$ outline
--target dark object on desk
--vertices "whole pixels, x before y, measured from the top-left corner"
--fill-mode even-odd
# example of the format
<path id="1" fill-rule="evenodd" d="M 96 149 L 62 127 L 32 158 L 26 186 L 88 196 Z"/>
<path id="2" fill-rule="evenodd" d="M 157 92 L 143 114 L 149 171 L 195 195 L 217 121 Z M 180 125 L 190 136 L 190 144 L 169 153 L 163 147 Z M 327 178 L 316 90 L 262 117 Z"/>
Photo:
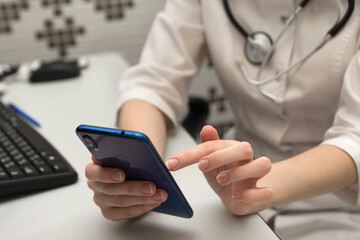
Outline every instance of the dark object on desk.
<path id="1" fill-rule="evenodd" d="M 31 73 L 30 80 L 30 82 L 42 82 L 67 79 L 72 78 L 74 78 L 80 76 L 80 69 L 78 65 L 78 61 L 76 60 L 72 61 L 68 61 L 58 60 L 60 61 L 56 61 L 47 63 L 42 63 L 42 64 L 39 69 L 38 69 Z"/>
<path id="2" fill-rule="evenodd" d="M 199 97 L 192 96 L 189 100 L 189 111 L 182 123 L 183 126 L 194 139 L 197 139 L 202 128 L 205 124 L 209 114 L 209 106 L 208 102 L 204 99 Z"/>
<path id="3" fill-rule="evenodd" d="M 2 103 L 0 101 L 0 197 L 29 192 L 53 188 L 71 184 L 77 181 L 77 174 L 71 166 L 49 142 Z"/>
<path id="4" fill-rule="evenodd" d="M 0 70 L 0 81 L 4 80 L 7 77 L 17 73 L 19 68 L 19 66 L 17 65 L 7 65 L 4 67 L 3 65 L 2 68 L 3 68 L 1 72 Z"/>

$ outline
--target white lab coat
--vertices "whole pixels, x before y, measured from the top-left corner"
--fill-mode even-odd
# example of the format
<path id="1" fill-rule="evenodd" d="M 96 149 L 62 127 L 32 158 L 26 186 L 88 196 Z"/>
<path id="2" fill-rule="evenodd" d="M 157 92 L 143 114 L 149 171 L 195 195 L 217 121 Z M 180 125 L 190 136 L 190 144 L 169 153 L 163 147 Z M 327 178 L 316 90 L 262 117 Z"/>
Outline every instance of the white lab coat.
<path id="1" fill-rule="evenodd" d="M 210 56 L 236 118 L 235 127 L 229 136 L 236 139 L 249 141 L 253 146 L 256 157 L 266 155 L 274 162 L 296 155 L 319 144 L 329 144 L 337 146 L 347 152 L 353 159 L 359 173 L 360 167 L 360 53 L 359 49 L 360 21 L 360 0 L 355 0 L 355 10 L 345 27 L 332 39 L 302 64 L 278 80 L 267 84 L 262 88 L 285 99 L 284 104 L 278 104 L 260 94 L 259 90 L 245 80 L 235 61 L 239 57 L 244 58 L 243 49 L 244 37 L 237 32 L 226 17 L 221 0 L 168 0 L 164 10 L 157 15 L 143 51 L 140 63 L 127 71 L 120 82 L 119 108 L 125 102 L 131 99 L 140 99 L 150 102 L 164 112 L 174 124 L 186 110 L 189 84 L 198 71 L 205 56 Z M 340 191 L 278 207 L 260 213 L 267 220 L 276 212 L 283 213 L 275 218 L 276 231 L 282 239 L 360 239 L 360 214 L 355 212 L 360 210 L 359 185 L 355 184 Z M 271 59 L 265 68 L 261 77 L 264 78 L 291 65 L 309 51 L 315 44 L 333 25 L 337 18 L 337 10 L 330 0 L 319 0 L 310 2 L 281 38 Z M 281 16 L 289 16 L 301 0 L 236 0 L 230 1 L 235 18 L 250 32 L 263 31 L 268 33 L 274 40 L 283 27 Z M 259 68 L 245 61 L 249 73 L 254 79 Z M 338 0 L 342 17 L 347 8 L 347 0 Z"/>

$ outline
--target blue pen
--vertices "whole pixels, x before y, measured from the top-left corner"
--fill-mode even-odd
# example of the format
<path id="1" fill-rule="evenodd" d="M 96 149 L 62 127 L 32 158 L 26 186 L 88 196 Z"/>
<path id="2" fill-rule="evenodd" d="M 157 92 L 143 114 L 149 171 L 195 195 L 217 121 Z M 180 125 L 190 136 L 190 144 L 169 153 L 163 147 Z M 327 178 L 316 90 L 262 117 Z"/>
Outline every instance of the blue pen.
<path id="1" fill-rule="evenodd" d="M 40 126 L 39 122 L 35 120 L 35 119 L 31 117 L 26 113 L 14 105 L 12 104 L 7 105 L 16 113 L 20 116 L 24 118 L 33 124 L 38 127 L 40 127 Z"/>

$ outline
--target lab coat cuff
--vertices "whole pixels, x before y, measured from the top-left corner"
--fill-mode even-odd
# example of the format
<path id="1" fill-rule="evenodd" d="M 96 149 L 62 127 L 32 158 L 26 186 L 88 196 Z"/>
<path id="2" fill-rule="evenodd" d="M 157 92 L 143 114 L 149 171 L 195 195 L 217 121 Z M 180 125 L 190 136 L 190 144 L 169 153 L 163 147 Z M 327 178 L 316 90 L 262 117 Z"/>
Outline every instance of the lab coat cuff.
<path id="1" fill-rule="evenodd" d="M 358 176 L 359 176 L 360 170 L 360 154 L 359 143 L 350 139 L 342 137 L 335 137 L 337 138 L 333 138 L 325 140 L 322 144 L 331 145 L 335 146 L 341 149 L 351 156 L 356 166 Z M 360 187 L 359 182 L 358 182 L 335 192 L 334 193 L 336 196 L 345 201 L 353 205 L 360 205 Z"/>
<path id="2" fill-rule="evenodd" d="M 175 126 L 176 128 L 176 115 L 175 113 L 167 103 L 158 95 L 147 89 L 141 89 L 137 88 L 136 90 L 129 90 L 125 92 L 122 92 L 117 102 L 117 109 L 120 110 L 124 103 L 130 100 L 141 100 L 147 102 L 151 104 L 160 110 L 168 119 L 167 125 L 170 126 L 170 130 L 171 132 Z"/>

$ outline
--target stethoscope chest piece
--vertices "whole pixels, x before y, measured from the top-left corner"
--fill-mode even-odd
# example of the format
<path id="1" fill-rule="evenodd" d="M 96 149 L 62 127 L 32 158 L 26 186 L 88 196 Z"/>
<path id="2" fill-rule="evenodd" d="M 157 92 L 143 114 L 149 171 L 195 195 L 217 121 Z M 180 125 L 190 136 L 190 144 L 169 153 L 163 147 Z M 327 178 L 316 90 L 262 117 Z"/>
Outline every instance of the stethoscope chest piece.
<path id="1" fill-rule="evenodd" d="M 271 38 L 267 33 L 258 31 L 260 32 L 255 32 L 250 35 L 250 36 L 246 38 L 246 41 L 244 45 L 244 50 L 245 56 L 250 63 L 257 65 L 261 65 L 265 60 L 265 59 L 269 57 L 268 54 L 271 54 L 273 47 L 273 42 Z"/>

